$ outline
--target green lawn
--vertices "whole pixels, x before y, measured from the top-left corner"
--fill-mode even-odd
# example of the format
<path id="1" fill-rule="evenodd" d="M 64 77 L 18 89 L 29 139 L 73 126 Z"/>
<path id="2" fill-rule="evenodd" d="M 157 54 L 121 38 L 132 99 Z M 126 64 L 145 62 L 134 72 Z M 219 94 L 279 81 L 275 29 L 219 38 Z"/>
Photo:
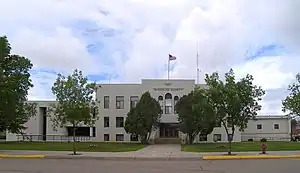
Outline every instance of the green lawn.
<path id="1" fill-rule="evenodd" d="M 0 143 L 0 150 L 30 150 L 49 151 L 71 151 L 73 150 L 73 146 L 72 142 L 20 142 L 8 142 L 4 143 Z M 145 145 L 134 143 L 106 143 L 86 142 L 80 142 L 76 143 L 77 147 L 77 151 L 92 152 L 118 152 L 135 151 L 145 147 Z M 88 147 L 91 145 L 95 145 L 95 147 Z"/>
<path id="2" fill-rule="evenodd" d="M 227 152 L 228 150 L 228 144 L 226 143 L 209 143 L 205 144 L 200 144 L 186 145 L 182 145 L 182 150 L 188 152 Z M 285 151 L 300 150 L 300 143 L 298 142 L 266 142 L 267 147 L 267 151 Z M 260 151 L 261 151 L 261 147 L 262 143 L 260 142 L 235 142 L 237 143 L 232 143 L 232 151 L 235 152 Z"/>

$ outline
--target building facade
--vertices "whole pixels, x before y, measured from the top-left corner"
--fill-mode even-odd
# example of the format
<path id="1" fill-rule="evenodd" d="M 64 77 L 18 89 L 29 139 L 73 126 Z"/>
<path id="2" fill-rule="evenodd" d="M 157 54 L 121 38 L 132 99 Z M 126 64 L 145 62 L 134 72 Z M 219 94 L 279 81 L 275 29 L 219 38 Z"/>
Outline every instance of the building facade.
<path id="1" fill-rule="evenodd" d="M 288 116 L 284 116 L 274 115 L 272 116 L 258 116 L 257 115 L 256 120 L 249 120 L 247 126 L 247 128 L 242 132 L 241 133 L 241 140 L 244 141 L 255 140 L 259 140 L 263 138 L 265 138 L 269 141 L 290 141 L 291 139 L 292 126 L 291 125 L 291 118 Z"/>
<path id="2" fill-rule="evenodd" d="M 159 127 L 151 133 L 150 142 L 155 143 L 184 143 L 187 136 L 179 131 L 177 115 L 174 106 L 179 99 L 193 90 L 196 86 L 195 80 L 159 80 L 145 79 L 139 84 L 99 84 L 99 89 L 97 90 L 96 97 L 99 102 L 99 110 L 100 118 L 96 122 L 95 127 L 88 127 L 81 125 L 76 131 L 79 140 L 96 141 L 138 141 L 136 137 L 126 133 L 124 129 L 125 121 L 130 108 L 135 106 L 143 92 L 149 91 L 152 97 L 158 100 L 163 111 Z M 60 141 L 71 140 L 72 132 L 72 126 L 68 127 L 53 129 L 53 124 L 50 117 L 46 115 L 47 108 L 56 101 L 31 101 L 37 103 L 37 115 L 32 117 L 26 124 L 27 128 L 23 135 L 6 133 L 6 141 L 27 140 L 33 140 Z M 257 140 L 262 137 L 273 136 L 280 136 L 287 137 L 291 132 L 287 129 L 290 129 L 290 118 L 286 116 L 279 118 L 276 116 L 260 118 L 256 121 L 250 121 L 248 127 L 244 132 L 236 131 L 233 139 L 234 143 L 250 139 Z M 215 128 L 212 133 L 206 136 L 198 135 L 195 140 L 196 143 L 199 142 L 227 141 L 227 135 L 223 126 Z M 264 127 L 261 129 L 255 129 L 259 123 Z M 275 127 L 275 124 L 279 124 L 277 129 L 272 131 L 271 127 Z M 206 87 L 206 85 L 198 85 L 197 87 Z"/>

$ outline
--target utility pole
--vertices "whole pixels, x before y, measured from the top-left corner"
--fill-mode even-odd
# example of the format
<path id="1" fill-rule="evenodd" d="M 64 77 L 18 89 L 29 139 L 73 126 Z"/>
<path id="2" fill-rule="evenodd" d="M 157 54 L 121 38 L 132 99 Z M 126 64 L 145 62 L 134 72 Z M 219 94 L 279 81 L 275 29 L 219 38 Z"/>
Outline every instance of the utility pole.
<path id="1" fill-rule="evenodd" d="M 197 77 L 196 82 L 197 80 L 196 84 L 199 84 L 199 70 L 200 72 L 199 67 L 199 60 L 198 47 L 198 40 L 197 42 L 197 51 L 196 60 L 196 64 L 197 68 L 196 66 L 197 70 L 196 68 L 197 72 Z"/>

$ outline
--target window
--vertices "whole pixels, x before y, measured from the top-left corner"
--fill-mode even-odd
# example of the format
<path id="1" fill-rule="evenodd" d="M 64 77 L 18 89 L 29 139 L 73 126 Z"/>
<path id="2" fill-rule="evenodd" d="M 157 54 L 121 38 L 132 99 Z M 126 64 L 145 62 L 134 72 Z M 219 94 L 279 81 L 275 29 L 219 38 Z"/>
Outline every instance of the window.
<path id="1" fill-rule="evenodd" d="M 110 101 L 109 97 L 110 96 L 104 96 L 104 109 L 109 109 L 109 99 Z"/>
<path id="2" fill-rule="evenodd" d="M 257 127 L 257 129 L 262 129 L 262 125 L 260 124 L 258 124 Z"/>
<path id="3" fill-rule="evenodd" d="M 116 109 L 124 109 L 124 96 L 116 96 Z"/>
<path id="4" fill-rule="evenodd" d="M 199 137 L 199 141 L 207 141 L 207 135 L 204 135 L 200 134 Z"/>
<path id="5" fill-rule="evenodd" d="M 139 97 L 137 96 L 131 96 L 130 99 L 130 108 L 132 108 L 136 107 L 137 103 L 138 103 Z"/>
<path id="6" fill-rule="evenodd" d="M 124 141 L 124 135 L 122 134 L 116 134 L 116 141 Z"/>
<path id="7" fill-rule="evenodd" d="M 1 133 L 0 131 L 0 140 L 5 140 L 6 138 L 6 132 L 2 131 Z"/>
<path id="8" fill-rule="evenodd" d="M 92 127 L 92 137 L 96 137 L 96 127 Z"/>
<path id="9" fill-rule="evenodd" d="M 179 98 L 180 97 L 176 96 L 174 98 L 174 113 L 177 114 L 178 113 L 175 109 L 175 107 L 179 100 Z"/>
<path id="10" fill-rule="evenodd" d="M 124 117 L 116 117 L 116 127 L 121 128 L 119 127 L 124 127 Z"/>
<path id="11" fill-rule="evenodd" d="M 213 138 L 215 142 L 216 141 L 221 141 L 221 134 L 214 134 Z"/>
<path id="12" fill-rule="evenodd" d="M 279 124 L 274 124 L 274 129 L 279 129 Z"/>
<path id="13" fill-rule="evenodd" d="M 104 117 L 104 127 L 109 127 L 109 117 Z"/>
<path id="14" fill-rule="evenodd" d="M 171 114 L 172 112 L 172 106 L 165 106 L 165 114 Z"/>
<path id="15" fill-rule="evenodd" d="M 138 135 L 131 134 L 130 139 L 132 141 L 138 141 Z"/>
<path id="16" fill-rule="evenodd" d="M 165 114 L 171 114 L 172 112 L 172 95 L 169 93 L 168 92 L 165 96 Z"/>
<path id="17" fill-rule="evenodd" d="M 159 96 L 158 99 L 159 103 L 161 107 L 161 111 L 162 111 L 161 113 L 163 114 L 163 100 L 163 96 Z"/>
<path id="18" fill-rule="evenodd" d="M 75 136 L 90 136 L 90 127 L 76 127 L 75 130 Z M 73 127 L 67 127 L 68 135 L 69 136 L 73 136 Z"/>
<path id="19" fill-rule="evenodd" d="M 110 135 L 108 134 L 104 134 L 104 141 L 110 141 Z"/>

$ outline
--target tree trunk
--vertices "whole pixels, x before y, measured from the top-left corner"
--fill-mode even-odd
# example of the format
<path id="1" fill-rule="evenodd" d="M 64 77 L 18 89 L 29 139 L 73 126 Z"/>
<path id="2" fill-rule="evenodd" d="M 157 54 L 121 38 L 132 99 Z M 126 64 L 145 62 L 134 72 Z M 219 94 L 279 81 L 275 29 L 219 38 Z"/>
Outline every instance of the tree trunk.
<path id="1" fill-rule="evenodd" d="M 76 142 L 75 133 L 76 127 L 75 129 L 75 124 L 73 124 L 73 154 L 76 155 L 77 154 L 76 149 Z"/>
<path id="2" fill-rule="evenodd" d="M 144 144 L 148 144 L 147 135 L 143 135 L 145 136 L 141 136 L 141 143 Z"/>
<path id="3" fill-rule="evenodd" d="M 228 156 L 229 155 L 233 154 L 232 153 L 232 142 L 234 135 L 235 130 L 234 125 L 232 125 L 232 130 L 231 138 L 229 141 Z M 228 134 L 227 133 L 227 135 L 228 135 Z"/>
<path id="4" fill-rule="evenodd" d="M 230 139 L 229 141 L 228 154 L 229 155 L 233 154 L 232 153 L 232 141 Z"/>
<path id="5" fill-rule="evenodd" d="M 231 147 L 232 149 L 231 140 L 229 138 L 229 132 L 226 124 L 223 120 L 222 123 L 225 129 L 227 135 L 228 145 L 228 155 L 231 155 Z"/>
<path id="6" fill-rule="evenodd" d="M 189 144 L 193 144 L 194 139 L 194 135 L 193 134 L 189 134 Z"/>
<path id="7" fill-rule="evenodd" d="M 148 133 L 147 134 L 147 140 L 148 142 L 151 136 L 151 132 L 150 132 Z"/>

